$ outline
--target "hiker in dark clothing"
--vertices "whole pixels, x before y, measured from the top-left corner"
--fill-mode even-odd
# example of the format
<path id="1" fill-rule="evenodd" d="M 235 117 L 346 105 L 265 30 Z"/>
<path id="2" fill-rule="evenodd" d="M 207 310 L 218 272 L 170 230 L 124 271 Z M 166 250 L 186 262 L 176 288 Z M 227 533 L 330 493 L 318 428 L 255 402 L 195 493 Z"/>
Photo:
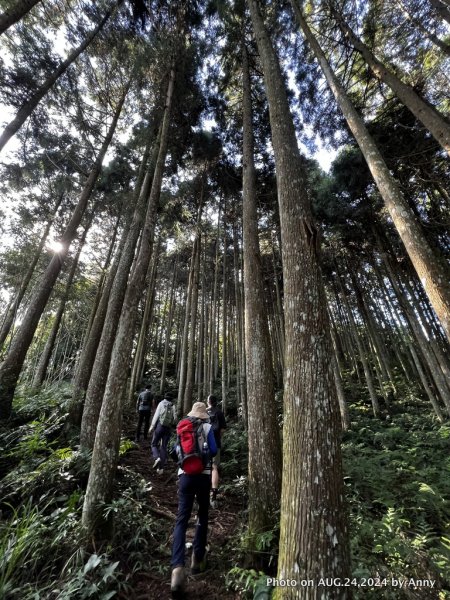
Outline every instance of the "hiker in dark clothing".
<path id="1" fill-rule="evenodd" d="M 152 443 L 152 454 L 155 460 L 153 466 L 157 471 L 158 474 L 163 474 L 165 465 L 167 458 L 167 447 L 172 430 L 176 422 L 176 412 L 175 407 L 172 401 L 172 394 L 166 393 L 163 400 L 158 404 L 153 417 L 150 430 L 153 434 Z"/>
<path id="2" fill-rule="evenodd" d="M 147 385 L 145 390 L 140 393 L 138 397 L 136 406 L 136 410 L 138 414 L 138 421 L 136 435 L 136 440 L 138 443 L 140 439 L 142 424 L 143 428 L 144 439 L 147 439 L 149 430 L 151 410 L 154 397 L 153 393 L 151 391 L 151 386 Z"/>
<path id="3" fill-rule="evenodd" d="M 193 546 L 191 565 L 191 573 L 195 575 L 206 570 L 207 536 L 208 522 L 209 500 L 211 485 L 211 458 L 216 455 L 217 450 L 205 403 L 201 402 L 195 402 L 191 411 L 177 426 L 178 440 L 180 440 L 180 426 L 187 421 L 191 421 L 195 437 L 198 445 L 202 442 L 202 457 L 194 459 L 200 460 L 200 466 L 196 474 L 189 474 L 187 459 L 192 459 L 193 454 L 184 454 L 180 451 L 181 463 L 178 473 L 179 477 L 179 484 L 178 493 L 179 499 L 177 519 L 174 531 L 171 564 L 172 568 L 171 585 L 172 598 L 183 598 L 186 577 L 185 568 L 185 547 L 186 533 L 195 498 L 198 504 L 198 516 Z M 179 445 L 183 445 L 182 441 L 178 441 Z"/>
<path id="4" fill-rule="evenodd" d="M 223 430 L 227 427 L 225 418 L 222 410 L 218 408 L 218 399 L 213 395 L 209 395 L 207 402 L 208 402 L 208 408 L 207 410 L 214 435 L 217 448 L 217 455 L 213 458 L 212 471 L 211 508 L 217 508 L 217 496 L 219 484 L 219 472 Z"/>

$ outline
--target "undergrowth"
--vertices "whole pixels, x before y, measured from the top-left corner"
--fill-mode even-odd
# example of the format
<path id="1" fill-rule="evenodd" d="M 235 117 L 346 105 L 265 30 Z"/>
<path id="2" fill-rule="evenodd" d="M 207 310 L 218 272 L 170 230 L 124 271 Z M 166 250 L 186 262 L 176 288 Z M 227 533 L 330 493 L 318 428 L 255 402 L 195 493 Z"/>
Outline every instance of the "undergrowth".
<path id="1" fill-rule="evenodd" d="M 345 434 L 342 445 L 347 503 L 350 519 L 352 574 L 355 579 L 372 578 L 403 580 L 411 578 L 434 580 L 436 584 L 431 596 L 427 596 L 427 589 L 402 591 L 393 587 L 354 589 L 354 600 L 369 599 L 404 600 L 417 597 L 450 598 L 450 424 L 440 425 L 432 414 L 429 406 L 400 383 L 397 398 L 385 420 L 374 420 L 363 390 L 352 388 L 348 396 L 357 400 L 350 403 L 352 423 L 350 431 Z M 267 575 L 254 568 L 244 568 L 245 532 L 236 534 L 235 544 L 236 560 L 226 579 L 227 586 L 250 600 L 257 591 L 264 598 L 268 597 L 264 582 Z M 277 550 L 277 525 L 266 550 L 273 553 Z"/>
<path id="2" fill-rule="evenodd" d="M 352 407 L 353 420 L 351 430 L 345 435 L 343 449 L 345 480 L 350 516 L 353 577 L 364 577 L 432 579 L 442 589 L 441 598 L 450 597 L 450 464 L 449 454 L 450 426 L 440 424 L 431 416 L 428 407 L 419 400 L 410 397 L 407 402 L 398 402 L 393 413 L 385 422 L 372 419 L 358 404 Z M 406 598 L 403 591 L 385 589 L 385 599 Z M 372 592 L 366 590 L 364 598 L 379 597 L 379 589 Z"/>
<path id="3" fill-rule="evenodd" d="M 104 506 L 105 517 L 114 517 L 113 535 L 109 545 L 89 552 L 84 550 L 80 538 L 80 521 L 90 457 L 79 453 L 73 441 L 62 436 L 69 394 L 67 387 L 52 387 L 35 394 L 20 390 L 14 406 L 13 429 L 1 429 L 0 434 L 1 467 L 3 476 L 0 483 L 0 598 L 11 600 L 37 600 L 41 599 L 72 600 L 85 599 L 108 600 L 114 596 L 128 597 L 130 592 L 129 581 L 134 571 L 147 569 L 148 556 L 153 551 L 155 523 L 146 510 L 143 500 L 147 491 L 146 482 L 138 475 L 123 468 L 118 473 L 114 502 Z M 124 438 L 119 452 L 124 453 L 134 445 Z"/>
<path id="4" fill-rule="evenodd" d="M 119 467 L 114 501 L 104 508 L 105 515 L 114 517 L 113 535 L 109 545 L 89 553 L 80 549 L 79 531 L 84 490 L 88 474 L 89 456 L 81 456 L 73 441 L 62 436 L 69 390 L 64 387 L 46 389 L 41 393 L 28 396 L 23 390 L 15 405 L 13 428 L 0 430 L 0 597 L 15 600 L 55 599 L 60 600 L 96 598 L 106 600 L 114 596 L 127 598 L 133 573 L 149 569 L 148 556 L 163 555 L 167 535 L 149 511 L 145 500 L 149 487 L 138 474 L 126 467 Z M 352 426 L 342 443 L 350 525 L 353 578 L 374 577 L 400 580 L 408 578 L 436 580 L 440 598 L 450 598 L 450 457 L 450 425 L 438 424 L 427 405 L 407 390 L 401 390 L 385 421 L 374 420 L 367 402 L 359 399 L 358 389 L 350 389 Z M 243 509 L 241 526 L 223 548 L 219 549 L 227 566 L 226 587 L 249 599 L 264 584 L 265 573 L 248 562 L 245 549 L 247 512 Z M 241 424 L 232 424 L 224 436 L 222 489 L 225 495 L 234 494 L 245 505 L 247 497 L 247 439 Z M 273 530 L 265 533 L 257 541 L 257 550 L 268 558 L 266 572 L 274 575 L 278 545 L 278 522 Z M 407 600 L 406 591 L 385 587 L 380 597 L 380 589 L 353 590 L 355 600 L 382 598 L 389 600 Z M 120 452 L 126 452 L 133 444 L 123 439 Z"/>

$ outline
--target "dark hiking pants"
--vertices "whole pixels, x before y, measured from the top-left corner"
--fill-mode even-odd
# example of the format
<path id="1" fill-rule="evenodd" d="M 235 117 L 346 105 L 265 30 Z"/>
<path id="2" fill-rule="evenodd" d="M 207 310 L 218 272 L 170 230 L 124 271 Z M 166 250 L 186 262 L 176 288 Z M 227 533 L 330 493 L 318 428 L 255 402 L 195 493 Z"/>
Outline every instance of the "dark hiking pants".
<path id="1" fill-rule="evenodd" d="M 143 411 L 145 410 L 139 410 L 138 415 L 138 421 L 136 435 L 136 439 L 139 440 L 141 433 L 141 429 L 143 424 L 143 431 L 144 439 L 147 439 L 150 423 L 150 419 L 151 411 L 149 410 Z"/>
<path id="2" fill-rule="evenodd" d="M 181 566 L 185 566 L 185 551 L 186 531 L 193 507 L 194 499 L 197 499 L 198 505 L 198 517 L 193 545 L 193 551 L 198 561 L 200 561 L 204 558 L 207 540 L 209 499 L 211 484 L 211 476 L 206 474 L 192 475 L 182 474 L 179 479 L 179 485 L 178 494 L 179 498 L 178 513 L 173 537 L 172 558 L 171 563 L 172 567 Z"/>

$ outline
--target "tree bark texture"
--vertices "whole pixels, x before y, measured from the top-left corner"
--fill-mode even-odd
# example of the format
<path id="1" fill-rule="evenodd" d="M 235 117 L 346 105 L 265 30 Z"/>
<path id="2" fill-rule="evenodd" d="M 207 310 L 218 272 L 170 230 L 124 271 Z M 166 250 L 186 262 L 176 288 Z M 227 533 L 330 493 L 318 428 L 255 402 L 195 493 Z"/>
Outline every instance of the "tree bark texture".
<path id="1" fill-rule="evenodd" d="M 144 311 L 140 328 L 136 350 L 133 361 L 132 371 L 129 385 L 128 402 L 132 405 L 135 392 L 137 387 L 140 382 L 142 372 L 145 360 L 147 335 L 151 318 L 155 303 L 155 287 L 159 255 L 160 240 L 158 240 L 152 261 L 149 265 L 149 272 L 147 278 L 148 283 Z"/>
<path id="2" fill-rule="evenodd" d="M 145 277 L 152 253 L 154 234 L 169 137 L 170 117 L 175 78 L 175 66 L 171 64 L 164 114 L 161 130 L 160 143 L 142 235 L 139 254 L 136 260 L 132 276 L 128 284 L 112 354 L 109 372 L 97 427 L 90 471 L 82 513 L 82 525 L 86 534 L 93 534 L 102 528 L 101 504 L 110 501 L 112 497 L 114 477 L 119 454 L 122 414 L 122 406 L 130 359 L 132 342 L 136 320 L 136 309 L 145 284 Z"/>
<path id="3" fill-rule="evenodd" d="M 267 316 L 264 301 L 264 288 L 258 232 L 258 222 L 256 196 L 256 172 L 254 162 L 254 144 L 251 96 L 251 83 L 247 49 L 243 41 L 242 47 L 243 93 L 243 247 L 244 265 L 245 341 L 248 429 L 249 525 L 248 529 L 250 550 L 255 547 L 255 536 L 273 527 L 273 517 L 279 506 L 281 490 L 281 469 L 282 465 L 281 444 L 273 387 L 273 367 Z"/>
<path id="4" fill-rule="evenodd" d="M 170 339 L 172 331 L 175 309 L 175 292 L 177 277 L 178 262 L 176 258 L 173 270 L 169 303 L 169 310 L 166 327 L 165 334 L 164 351 L 159 393 L 163 394 L 165 390 L 166 375 L 169 352 L 170 344 Z"/>
<path id="5" fill-rule="evenodd" d="M 201 247 L 201 236 L 200 227 L 201 209 L 200 207 L 197 225 L 198 230 L 194 244 L 194 255 L 193 257 L 194 267 L 192 283 L 192 291 L 190 311 L 190 324 L 187 353 L 186 380 L 183 401 L 183 409 L 185 415 L 191 410 L 192 402 L 192 397 L 194 385 L 194 369 L 195 347 L 197 320 L 200 265 Z"/>
<path id="6" fill-rule="evenodd" d="M 306 193 L 306 175 L 303 170 L 284 82 L 279 63 L 264 25 L 256 0 L 248 0 L 253 25 L 264 74 L 265 87 L 268 101 L 276 170 L 281 231 L 284 286 L 285 336 L 284 422 L 283 435 L 283 473 L 281 507 L 280 551 L 278 562 L 278 577 L 282 579 L 317 578 L 325 574 L 330 577 L 345 577 L 349 572 L 349 545 L 343 494 L 343 482 L 340 449 L 340 418 L 332 365 L 332 350 L 326 308 L 326 301 L 318 259 L 318 233 L 312 218 L 310 203 Z M 274 598 L 319 600 L 324 592 L 317 588 L 276 588 Z M 338 587 L 327 590 L 328 600 L 350 598 L 350 591 Z"/>
<path id="7" fill-rule="evenodd" d="M 125 245 L 120 257 L 118 268 L 110 294 L 105 318 L 86 393 L 86 397 L 81 424 L 80 439 L 80 446 L 89 449 L 93 448 L 97 424 L 110 363 L 111 355 L 126 291 L 127 284 L 135 255 L 136 249 L 148 206 L 155 166 L 160 147 L 161 134 L 162 126 L 159 133 L 141 188 L 136 189 L 137 200 L 130 229 L 126 235 Z"/>
<path id="8" fill-rule="evenodd" d="M 92 323 L 88 330 L 78 359 L 72 384 L 72 397 L 69 408 L 68 424 L 77 427 L 81 427 L 82 412 L 85 394 L 89 383 L 107 312 L 111 290 L 114 282 L 123 249 L 126 241 L 129 228 L 125 227 L 120 239 L 114 260 L 102 291 L 101 297 L 92 319 Z"/>

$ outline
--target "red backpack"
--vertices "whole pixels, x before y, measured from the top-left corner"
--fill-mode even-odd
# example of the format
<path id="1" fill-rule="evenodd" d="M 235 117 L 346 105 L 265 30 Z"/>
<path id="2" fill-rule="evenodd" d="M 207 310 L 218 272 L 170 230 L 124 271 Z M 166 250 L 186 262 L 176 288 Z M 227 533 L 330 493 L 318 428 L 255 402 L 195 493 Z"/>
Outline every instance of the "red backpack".
<path id="1" fill-rule="evenodd" d="M 186 474 L 192 475 L 202 473 L 208 461 L 209 455 L 207 445 L 207 440 L 204 433 L 203 422 L 199 419 L 191 417 L 187 417 L 179 422 L 177 426 L 177 441 L 179 461 L 180 466 Z"/>

